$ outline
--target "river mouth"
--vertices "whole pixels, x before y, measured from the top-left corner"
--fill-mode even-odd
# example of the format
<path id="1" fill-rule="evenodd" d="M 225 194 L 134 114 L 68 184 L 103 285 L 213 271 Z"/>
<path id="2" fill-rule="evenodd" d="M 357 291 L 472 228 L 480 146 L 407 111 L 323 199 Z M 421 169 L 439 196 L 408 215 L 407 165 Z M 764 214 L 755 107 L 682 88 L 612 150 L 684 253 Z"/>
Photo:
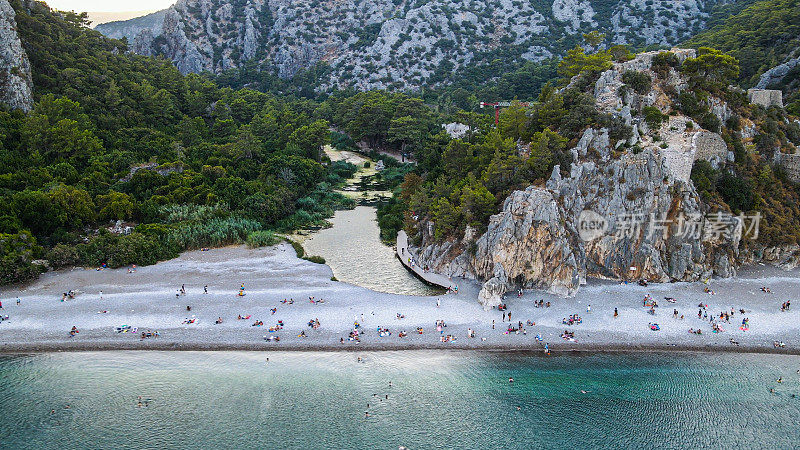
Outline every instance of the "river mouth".
<path id="1" fill-rule="evenodd" d="M 443 290 L 425 284 L 408 271 L 397 258 L 394 249 L 384 244 L 380 238 L 380 231 L 377 221 L 377 205 L 381 202 L 390 199 L 393 195 L 376 170 L 376 162 L 361 154 L 326 147 L 325 152 L 332 161 L 342 160 L 355 164 L 359 169 L 339 192 L 354 199 L 358 206 L 352 210 L 337 211 L 330 221 L 331 227 L 320 230 L 308 230 L 298 236 L 307 254 L 324 257 L 337 280 L 379 292 L 404 295 L 431 296 L 443 294 Z"/>
<path id="2" fill-rule="evenodd" d="M 426 285 L 411 274 L 396 257 L 394 250 L 381 242 L 375 207 L 370 206 L 359 206 L 352 210 L 337 211 L 330 221 L 333 226 L 314 233 L 302 243 L 307 253 L 324 257 L 338 281 L 345 282 L 379 292 L 408 295 L 427 296 L 442 294 L 441 290 Z"/>

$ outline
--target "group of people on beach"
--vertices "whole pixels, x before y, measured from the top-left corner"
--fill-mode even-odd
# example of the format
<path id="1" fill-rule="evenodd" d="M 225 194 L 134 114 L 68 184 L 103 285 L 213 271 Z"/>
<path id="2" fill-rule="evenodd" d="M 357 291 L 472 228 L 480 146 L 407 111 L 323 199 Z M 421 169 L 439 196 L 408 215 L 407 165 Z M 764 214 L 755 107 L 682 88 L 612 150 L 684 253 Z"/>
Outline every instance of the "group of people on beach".
<path id="1" fill-rule="evenodd" d="M 565 318 L 562 319 L 562 324 L 568 325 L 571 326 L 579 324 L 583 323 L 582 322 L 582 318 L 577 314 L 573 314 Z"/>

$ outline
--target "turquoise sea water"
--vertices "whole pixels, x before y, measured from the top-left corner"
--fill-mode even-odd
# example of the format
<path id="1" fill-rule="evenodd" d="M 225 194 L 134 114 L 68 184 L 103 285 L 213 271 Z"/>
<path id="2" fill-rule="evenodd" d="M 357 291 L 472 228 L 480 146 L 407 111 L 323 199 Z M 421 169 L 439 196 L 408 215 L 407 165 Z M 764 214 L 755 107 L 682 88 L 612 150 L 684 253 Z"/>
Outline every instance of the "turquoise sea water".
<path id="1" fill-rule="evenodd" d="M 516 353 L 411 351 L 363 353 L 280 352 L 268 353 L 230 352 L 103 352 L 0 356 L 0 448 L 361 448 L 365 449 L 470 448 L 798 448 L 800 435 L 800 357 L 740 354 L 602 354 L 543 357 Z M 148 399 L 146 407 L 137 407 L 138 396 Z"/>

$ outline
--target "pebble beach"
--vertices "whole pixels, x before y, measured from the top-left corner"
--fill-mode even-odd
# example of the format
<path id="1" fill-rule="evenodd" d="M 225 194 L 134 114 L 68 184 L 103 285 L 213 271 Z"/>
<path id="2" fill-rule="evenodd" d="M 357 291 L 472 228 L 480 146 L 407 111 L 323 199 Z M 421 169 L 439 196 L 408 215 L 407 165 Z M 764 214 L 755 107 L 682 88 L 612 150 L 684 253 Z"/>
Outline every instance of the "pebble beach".
<path id="1" fill-rule="evenodd" d="M 642 286 L 605 281 L 591 281 L 573 298 L 559 298 L 534 289 L 506 299 L 512 322 L 503 321 L 504 312 L 484 309 L 477 303 L 478 284 L 469 280 L 455 280 L 459 292 L 426 297 L 380 293 L 332 279 L 331 268 L 297 258 L 290 245 L 283 244 L 258 250 L 240 246 L 185 253 L 178 258 L 147 267 L 112 269 L 77 268 L 47 273 L 30 285 L 9 287 L 0 292 L 3 305 L 0 314 L 9 318 L 0 323 L 0 352 L 137 349 L 172 350 L 335 350 L 474 349 L 542 352 L 546 343 L 551 351 L 617 351 L 654 350 L 740 351 L 800 354 L 800 303 L 792 301 L 800 291 L 800 272 L 760 266 L 742 270 L 737 278 L 697 283 L 673 283 Z M 709 316 L 734 311 L 728 322 L 717 320 L 723 332 L 713 333 L 709 319 L 697 318 L 701 302 Z M 642 302 L 648 294 L 660 304 L 651 315 Z M 561 321 L 571 315 L 580 316 L 581 323 L 568 326 Z M 355 321 L 359 323 L 359 340 L 349 340 Z M 62 301 L 63 292 L 75 291 L 75 298 Z M 550 307 L 534 307 L 536 300 L 550 301 Z M 781 311 L 781 305 L 788 300 L 794 303 L 788 311 Z M 561 338 L 564 331 L 574 332 L 574 340 Z M 141 338 L 141 332 L 158 333 L 158 337 Z M 516 329 L 521 320 L 523 329 L 507 332 L 510 323 Z M 315 330 L 307 324 L 314 319 L 320 322 Z M 746 331 L 740 328 L 743 318 L 749 319 Z M 445 321 L 441 333 L 436 328 L 436 321 Z M 702 329 L 702 335 L 688 333 L 689 329 Z M 283 328 L 270 332 L 281 320 Z M 664 301 L 665 297 L 675 298 L 675 304 Z M 390 331 L 379 336 L 378 327 Z M 245 296 L 238 295 L 243 284 Z M 69 335 L 73 326 L 79 333 Z M 659 331 L 650 329 L 657 322 Z M 268 342 L 265 337 L 279 337 Z M 259 320 L 264 326 L 253 326 Z"/>

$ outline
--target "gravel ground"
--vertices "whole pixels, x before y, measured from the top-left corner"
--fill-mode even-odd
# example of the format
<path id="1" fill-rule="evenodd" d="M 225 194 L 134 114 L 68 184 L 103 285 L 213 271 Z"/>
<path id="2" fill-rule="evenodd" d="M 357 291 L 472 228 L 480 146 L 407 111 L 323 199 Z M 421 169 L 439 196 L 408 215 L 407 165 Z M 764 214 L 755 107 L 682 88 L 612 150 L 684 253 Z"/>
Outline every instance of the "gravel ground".
<path id="1" fill-rule="evenodd" d="M 738 279 L 712 280 L 708 285 L 716 294 L 706 294 L 702 283 L 655 284 L 648 287 L 593 281 L 583 287 L 575 298 L 564 299 L 533 291 L 507 301 L 513 322 L 532 320 L 536 325 L 526 327 L 526 333 L 507 333 L 500 310 L 484 311 L 477 302 L 478 285 L 462 279 L 459 294 L 425 297 L 379 293 L 331 279 L 330 268 L 298 259 L 290 246 L 284 244 L 257 250 L 239 246 L 185 253 L 179 258 L 130 272 L 126 269 L 111 270 L 77 269 L 47 273 L 30 285 L 6 288 L 0 294 L 4 306 L 0 313 L 10 318 L 0 324 L 0 352 L 108 349 L 297 349 L 360 349 L 476 348 L 500 350 L 540 350 L 546 342 L 554 351 L 573 350 L 601 351 L 653 349 L 752 351 L 800 353 L 800 302 L 793 301 L 800 289 L 800 272 L 760 266 L 741 271 Z M 721 322 L 723 333 L 712 333 L 709 321 L 697 319 L 698 303 L 708 304 L 708 314 L 736 310 L 729 323 Z M 115 332 L 115 328 L 124 325 L 159 332 L 160 337 L 141 340 L 139 334 Z M 660 302 L 654 317 L 642 305 L 642 298 L 649 293 Z M 454 335 L 455 341 L 442 343 L 434 325 L 439 318 L 446 322 L 443 335 Z M 361 343 L 346 340 L 355 320 L 362 324 Z M 583 323 L 569 327 L 561 324 L 569 314 L 580 314 Z M 75 299 L 61 302 L 62 293 L 73 289 L 78 293 Z M 565 328 L 575 332 L 575 343 L 560 337 Z M 551 308 L 535 308 L 533 300 L 551 301 Z M 780 312 L 781 303 L 790 299 L 794 304 L 789 312 Z M 285 329 L 270 334 L 268 328 L 283 320 Z M 377 326 L 391 329 L 392 336 L 378 337 Z M 319 319 L 321 326 L 317 331 L 306 326 L 310 319 Z M 750 329 L 742 332 L 739 328 L 743 317 L 749 318 Z M 266 342 L 266 335 L 280 336 L 281 342 Z M 774 350 L 773 341 L 784 341 L 787 347 Z M 650 322 L 659 323 L 661 331 L 650 331 Z M 703 335 L 688 334 L 689 328 L 702 329 Z M 245 297 L 237 296 L 241 284 L 245 284 Z M 677 298 L 675 305 L 664 301 L 664 296 Z M 76 326 L 80 333 L 70 338 L 71 326 Z M 476 332 L 475 339 L 467 338 L 468 327 Z M 187 294 L 175 296 L 184 283 Z M 187 318 L 197 319 L 195 324 L 181 324 Z M 251 315 L 250 320 L 237 320 L 237 315 Z M 673 318 L 674 307 L 685 319 Z M 324 303 L 310 303 L 309 298 L 324 299 Z M 264 327 L 252 326 L 256 319 L 264 322 Z M 772 294 L 761 292 L 761 286 L 770 287 Z M 408 337 L 398 338 L 401 330 L 408 331 Z M 284 299 L 294 299 L 294 304 L 280 303 Z M 616 306 L 620 317 L 612 317 Z M 304 329 L 307 337 L 297 337 Z M 224 323 L 214 324 L 220 316 Z M 420 326 L 424 334 L 414 332 Z"/>

